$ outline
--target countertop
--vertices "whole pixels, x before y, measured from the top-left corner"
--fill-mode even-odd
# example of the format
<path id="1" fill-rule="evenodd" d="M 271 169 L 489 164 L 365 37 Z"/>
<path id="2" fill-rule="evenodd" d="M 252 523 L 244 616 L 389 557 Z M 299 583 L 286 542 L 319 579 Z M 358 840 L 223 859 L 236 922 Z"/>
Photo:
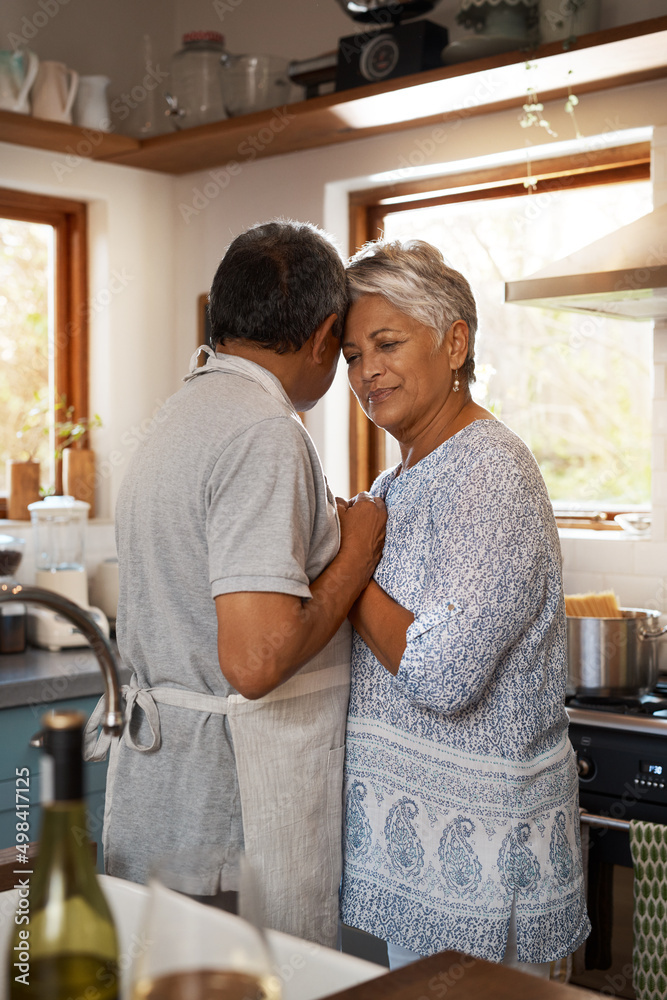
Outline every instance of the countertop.
<path id="1" fill-rule="evenodd" d="M 0 654 L 0 710 L 14 707 L 39 704 L 47 706 L 55 701 L 103 694 L 103 676 L 93 652 L 86 646 L 53 652 L 28 646 L 22 654 Z M 111 642 L 122 683 L 128 682 L 130 671 L 121 663 L 115 643 Z"/>

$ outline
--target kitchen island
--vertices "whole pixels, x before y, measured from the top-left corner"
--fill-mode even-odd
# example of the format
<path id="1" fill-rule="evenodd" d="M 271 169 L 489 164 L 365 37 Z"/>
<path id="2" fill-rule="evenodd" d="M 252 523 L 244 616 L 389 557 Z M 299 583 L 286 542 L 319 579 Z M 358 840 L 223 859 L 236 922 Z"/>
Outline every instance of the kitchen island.
<path id="1" fill-rule="evenodd" d="M 0 849 L 15 845 L 15 809 L 16 769 L 27 768 L 30 778 L 30 840 L 38 840 L 40 823 L 39 792 L 39 750 L 29 746 L 29 739 L 39 730 L 41 715 L 53 708 L 72 707 L 90 714 L 103 690 L 103 678 L 94 655 L 88 647 L 52 652 L 29 647 L 24 653 L 0 656 Z M 519 1000 L 574 1000 L 592 995 L 586 991 L 546 981 L 452 952 L 444 952 L 387 975 L 330 995 L 338 1000 L 415 1000 L 422 997 L 447 997 L 453 1000 L 476 1000 L 480 997 Z M 102 870 L 101 837 L 107 762 L 85 764 L 86 791 L 91 839 L 97 842 L 98 870 Z M 116 656 L 121 683 L 127 683 L 129 672 Z"/>

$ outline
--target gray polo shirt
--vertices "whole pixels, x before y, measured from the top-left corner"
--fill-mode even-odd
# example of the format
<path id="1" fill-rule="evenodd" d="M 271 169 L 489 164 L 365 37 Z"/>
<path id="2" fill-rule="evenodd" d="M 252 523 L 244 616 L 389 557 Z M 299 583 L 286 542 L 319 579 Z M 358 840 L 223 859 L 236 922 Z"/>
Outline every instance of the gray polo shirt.
<path id="1" fill-rule="evenodd" d="M 121 580 L 117 624 L 120 654 L 136 674 L 140 688 L 163 685 L 226 697 L 233 690 L 219 668 L 214 598 L 220 594 L 244 591 L 280 592 L 308 598 L 310 584 L 338 552 L 339 536 L 335 506 L 314 445 L 277 381 L 286 403 L 270 395 L 256 383 L 232 374 L 213 371 L 196 377 L 168 400 L 156 417 L 153 431 L 133 458 L 119 495 L 115 521 Z M 195 844 L 242 843 L 242 833 L 234 755 L 226 717 L 160 704 L 162 747 L 157 751 L 143 754 L 120 743 L 110 770 L 105 837 L 106 868 L 110 874 L 145 882 L 151 860 L 165 851 Z M 137 734 L 139 742 L 150 742 L 150 732 L 144 717 Z"/>

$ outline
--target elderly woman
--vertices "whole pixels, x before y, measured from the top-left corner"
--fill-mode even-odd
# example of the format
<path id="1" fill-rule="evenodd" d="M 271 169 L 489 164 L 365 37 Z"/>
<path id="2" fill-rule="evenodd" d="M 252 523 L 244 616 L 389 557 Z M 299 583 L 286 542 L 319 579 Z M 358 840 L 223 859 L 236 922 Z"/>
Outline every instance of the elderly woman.
<path id="1" fill-rule="evenodd" d="M 342 344 L 351 386 L 367 416 L 399 441 L 402 463 L 379 476 L 370 492 L 385 499 L 388 515 L 385 549 L 373 579 L 349 614 L 355 629 L 346 755 L 346 818 L 342 921 L 387 940 L 391 967 L 447 948 L 548 976 L 549 963 L 573 952 L 589 934 L 579 837 L 578 780 L 565 710 L 566 638 L 559 541 L 547 490 L 531 451 L 508 427 L 472 400 L 469 387 L 474 378 L 475 301 L 465 277 L 448 267 L 436 247 L 416 241 L 370 244 L 352 258 L 347 272 L 351 303 Z"/>

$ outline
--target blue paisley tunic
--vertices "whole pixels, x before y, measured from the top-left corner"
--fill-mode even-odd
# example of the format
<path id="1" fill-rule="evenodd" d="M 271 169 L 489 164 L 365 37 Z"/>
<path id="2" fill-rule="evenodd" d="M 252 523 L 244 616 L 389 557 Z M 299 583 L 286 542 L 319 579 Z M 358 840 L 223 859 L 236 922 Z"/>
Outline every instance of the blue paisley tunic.
<path id="1" fill-rule="evenodd" d="M 564 704 L 566 677 L 566 637 L 559 540 L 546 487 L 533 456 L 523 442 L 499 420 L 479 420 L 467 426 L 406 472 L 385 471 L 370 491 L 385 498 L 388 514 L 385 550 L 374 576 L 380 587 L 415 615 L 397 676 L 390 675 L 355 632 L 346 749 L 343 922 L 425 955 L 449 948 L 497 962 L 503 959 L 513 901 L 516 905 L 518 960 L 544 963 L 570 954 L 591 931 L 585 904 L 578 815 L 578 781 Z"/>

